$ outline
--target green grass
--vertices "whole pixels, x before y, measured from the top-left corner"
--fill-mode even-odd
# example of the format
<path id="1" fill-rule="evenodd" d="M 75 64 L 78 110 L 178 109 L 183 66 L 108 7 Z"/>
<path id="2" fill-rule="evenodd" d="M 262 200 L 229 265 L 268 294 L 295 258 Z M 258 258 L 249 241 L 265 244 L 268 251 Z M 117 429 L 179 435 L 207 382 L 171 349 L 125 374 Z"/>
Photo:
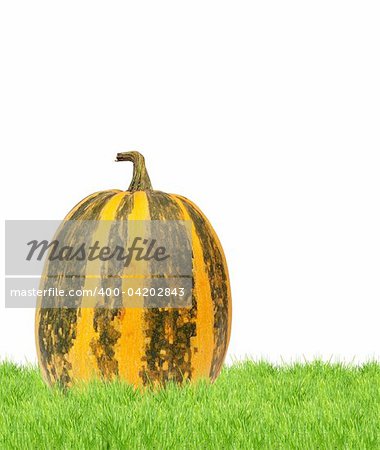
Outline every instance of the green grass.
<path id="1" fill-rule="evenodd" d="M 105 384 L 100 382 L 74 388 L 66 393 L 45 386 L 35 368 L 21 367 L 8 363 L 0 364 L 0 449 L 95 449 L 99 448 L 132 449 L 229 449 L 355 449 L 380 448 L 380 363 L 368 363 L 360 367 L 354 367 L 318 362 L 278 367 L 262 362 L 258 363 L 248 361 L 225 368 L 214 385 L 205 382 L 179 387 L 172 385 L 157 391 L 138 392 L 119 382 Z"/>

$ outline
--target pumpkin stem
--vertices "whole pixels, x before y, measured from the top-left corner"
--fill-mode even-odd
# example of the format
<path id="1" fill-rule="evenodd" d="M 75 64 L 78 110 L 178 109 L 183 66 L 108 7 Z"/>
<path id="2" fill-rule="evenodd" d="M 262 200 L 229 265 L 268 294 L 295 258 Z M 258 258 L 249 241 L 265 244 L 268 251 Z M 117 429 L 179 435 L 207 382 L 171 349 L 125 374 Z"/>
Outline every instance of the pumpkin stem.
<path id="1" fill-rule="evenodd" d="M 116 157 L 116 161 L 131 161 L 133 164 L 133 176 L 128 191 L 152 190 L 151 182 L 147 171 L 145 165 L 145 160 L 143 155 L 136 151 L 131 151 L 129 152 L 118 153 Z"/>

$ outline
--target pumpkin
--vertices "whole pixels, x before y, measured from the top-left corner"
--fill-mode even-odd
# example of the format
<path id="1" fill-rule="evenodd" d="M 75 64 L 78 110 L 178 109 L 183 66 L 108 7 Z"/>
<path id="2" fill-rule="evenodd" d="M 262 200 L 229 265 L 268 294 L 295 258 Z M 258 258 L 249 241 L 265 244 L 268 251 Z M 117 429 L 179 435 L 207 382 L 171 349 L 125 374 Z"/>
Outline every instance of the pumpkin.
<path id="1" fill-rule="evenodd" d="M 111 190 L 94 193 L 81 201 L 69 212 L 63 221 L 93 221 L 147 221 L 188 221 L 191 225 L 191 237 L 192 279 L 190 304 L 182 307 L 120 307 L 106 308 L 84 307 L 84 297 L 76 297 L 74 306 L 52 307 L 45 295 L 38 297 L 35 326 L 36 344 L 39 364 L 44 380 L 51 385 L 57 383 L 68 387 L 78 380 L 85 381 L 94 377 L 109 380 L 117 378 L 127 381 L 136 387 L 154 384 L 164 384 L 168 381 L 181 382 L 206 378 L 214 382 L 221 369 L 229 342 L 231 326 L 231 293 L 226 261 L 221 244 L 209 221 L 196 205 L 185 197 L 153 190 L 145 165 L 144 157 L 138 152 L 117 153 L 117 161 L 131 161 L 133 165 L 133 178 L 127 191 Z M 60 276 L 41 278 L 40 289 L 57 288 L 54 300 L 60 302 L 58 290 L 66 287 L 83 288 L 89 277 L 87 264 L 83 264 L 80 277 L 73 278 Z M 50 263 L 45 261 L 45 276 Z M 63 262 L 60 267 L 64 274 L 65 268 Z M 71 233 L 75 237 L 75 227 Z M 147 261 L 147 271 L 151 270 Z"/>

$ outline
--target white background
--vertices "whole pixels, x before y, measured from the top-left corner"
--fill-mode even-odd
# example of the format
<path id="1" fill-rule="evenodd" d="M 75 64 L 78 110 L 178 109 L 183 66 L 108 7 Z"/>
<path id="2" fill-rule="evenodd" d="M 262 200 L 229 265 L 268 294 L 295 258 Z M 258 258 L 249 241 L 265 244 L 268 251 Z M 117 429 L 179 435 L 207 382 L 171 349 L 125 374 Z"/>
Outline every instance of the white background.
<path id="1" fill-rule="evenodd" d="M 128 188 L 132 169 L 128 163 L 113 163 L 116 152 L 137 149 L 144 154 L 154 188 L 187 196 L 203 209 L 221 238 L 229 264 L 233 294 L 233 331 L 229 354 L 242 359 L 245 355 L 280 362 L 319 357 L 358 362 L 380 356 L 379 336 L 380 290 L 380 11 L 379 2 L 347 1 L 191 1 L 20 1 L 0 2 L 0 126 L 2 219 L 61 219 L 81 198 L 99 189 Z M 6 310 L 0 306 L 0 358 L 34 361 L 34 310 Z"/>

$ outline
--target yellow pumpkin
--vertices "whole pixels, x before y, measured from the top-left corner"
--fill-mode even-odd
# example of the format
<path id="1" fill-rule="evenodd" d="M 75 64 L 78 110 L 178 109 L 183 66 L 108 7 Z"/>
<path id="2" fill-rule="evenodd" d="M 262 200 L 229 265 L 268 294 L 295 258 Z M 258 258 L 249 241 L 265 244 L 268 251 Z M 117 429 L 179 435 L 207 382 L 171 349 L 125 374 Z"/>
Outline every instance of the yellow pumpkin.
<path id="1" fill-rule="evenodd" d="M 106 308 L 84 307 L 84 298 L 75 297 L 75 307 L 50 307 L 52 298 L 38 297 L 35 332 L 39 365 L 46 382 L 52 385 L 57 382 L 68 387 L 77 380 L 89 380 L 94 377 L 109 380 L 116 378 L 123 379 L 137 387 L 152 384 L 163 384 L 169 380 L 180 382 L 205 378 L 215 380 L 221 369 L 227 351 L 231 327 L 231 292 L 226 262 L 222 247 L 216 234 L 209 222 L 197 206 L 185 197 L 153 190 L 145 165 L 144 157 L 137 152 L 118 153 L 116 161 L 132 161 L 134 165 L 133 178 L 127 191 L 113 190 L 98 192 L 86 197 L 69 212 L 64 221 L 145 221 L 188 221 L 191 225 L 192 251 L 192 285 L 190 305 L 178 308 L 166 307 L 149 308 L 143 307 L 118 307 Z M 84 263 L 80 276 L 73 279 L 64 276 L 42 277 L 41 288 L 85 288 L 90 282 L 89 266 Z M 49 261 L 46 262 L 45 273 L 49 272 Z M 59 303 L 62 299 L 56 296 L 55 300 Z M 101 302 L 104 298 L 94 299 Z"/>

